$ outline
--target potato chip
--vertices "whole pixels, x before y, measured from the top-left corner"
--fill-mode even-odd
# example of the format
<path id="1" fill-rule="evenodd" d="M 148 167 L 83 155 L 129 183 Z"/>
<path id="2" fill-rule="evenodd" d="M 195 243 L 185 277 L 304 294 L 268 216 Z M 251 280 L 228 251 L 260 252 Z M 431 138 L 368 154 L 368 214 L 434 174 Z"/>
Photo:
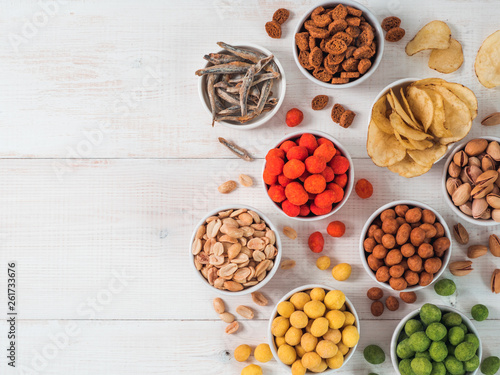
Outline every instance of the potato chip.
<path id="1" fill-rule="evenodd" d="M 450 47 L 451 31 L 445 22 L 435 20 L 437 21 L 432 21 L 425 25 L 406 46 L 405 50 L 408 56 L 411 56 L 423 50 L 430 49 L 445 49 Z"/>
<path id="2" fill-rule="evenodd" d="M 383 132 L 392 135 L 393 133 L 393 129 L 388 118 L 386 117 L 387 105 L 386 95 L 384 95 L 373 105 L 372 113 L 371 117 L 376 126 Z"/>
<path id="3" fill-rule="evenodd" d="M 424 91 L 415 86 L 409 86 L 406 91 L 407 93 L 407 98 L 409 105 L 412 109 L 416 119 L 422 123 L 425 132 L 427 132 L 431 125 L 434 117 L 434 106 L 432 101 L 429 95 Z"/>
<path id="4" fill-rule="evenodd" d="M 445 87 L 436 85 L 427 85 L 427 87 L 442 95 L 445 112 L 445 124 L 448 130 L 452 133 L 451 137 L 440 138 L 440 144 L 447 144 L 461 140 L 469 133 L 472 123 L 469 110 L 463 101 L 461 101 L 458 97 Z"/>
<path id="5" fill-rule="evenodd" d="M 409 150 L 408 155 L 418 164 L 425 167 L 431 166 L 445 154 L 447 150 L 447 147 L 436 142 L 432 147 L 425 150 Z"/>
<path id="6" fill-rule="evenodd" d="M 439 138 L 451 137 L 452 133 L 446 127 L 446 121 L 444 106 L 444 102 L 442 96 L 438 93 L 430 89 L 429 89 L 422 86 L 418 88 L 424 89 L 429 96 L 433 102 L 434 114 L 433 120 L 429 128 L 429 132 L 435 136 Z"/>
<path id="7" fill-rule="evenodd" d="M 482 44 L 477 54 L 474 66 L 477 78 L 482 85 L 487 88 L 493 88 L 500 85 L 500 29 L 486 38 Z"/>
<path id="8" fill-rule="evenodd" d="M 403 177 L 410 178 L 419 176 L 427 172 L 431 169 L 432 165 L 430 166 L 422 166 L 419 164 L 417 164 L 408 154 L 404 159 L 392 165 L 388 166 L 388 169 L 393 172 L 398 174 Z"/>
<path id="9" fill-rule="evenodd" d="M 394 135 L 396 138 L 404 148 L 408 150 L 412 150 L 416 148 L 411 144 L 411 143 L 406 137 L 402 137 L 395 129 L 394 131 Z"/>
<path id="10" fill-rule="evenodd" d="M 449 48 L 445 49 L 435 49 L 431 52 L 428 63 L 428 67 L 442 73 L 447 74 L 454 72 L 460 68 L 463 63 L 464 59 L 462 47 L 460 43 L 456 39 L 451 38 Z"/>
<path id="11" fill-rule="evenodd" d="M 395 112 L 399 114 L 405 123 L 409 125 L 416 130 L 421 130 L 421 129 L 417 123 L 413 122 L 413 121 L 406 112 L 401 105 L 401 104 L 398 99 L 394 93 L 392 89 L 390 91 L 390 95 L 386 96 L 391 106 Z"/>
<path id="12" fill-rule="evenodd" d="M 469 109 L 471 113 L 471 118 L 474 119 L 477 115 L 478 106 L 478 102 L 476 97 L 473 91 L 461 84 L 452 82 L 448 82 L 442 79 L 438 78 L 429 78 L 427 79 L 423 79 L 415 82 L 411 85 L 418 85 L 433 84 L 440 85 L 445 87 L 453 93 L 461 100 L 466 104 Z"/>
<path id="13" fill-rule="evenodd" d="M 406 124 L 398 113 L 393 112 L 390 116 L 390 121 L 393 128 L 400 134 L 406 137 L 406 138 L 421 141 L 428 138 L 432 138 L 432 136 L 423 132 L 414 129 L 410 127 Z"/>
<path id="14" fill-rule="evenodd" d="M 377 166 L 384 167 L 394 164 L 404 159 L 406 154 L 406 150 L 398 141 L 394 135 L 390 135 L 379 130 L 372 120 L 369 125 L 367 139 L 367 152 L 372 160 Z"/>
<path id="15" fill-rule="evenodd" d="M 404 92 L 403 88 L 400 88 L 400 95 L 402 99 L 403 105 L 405 110 L 408 114 L 414 123 L 418 125 L 418 130 L 424 130 L 423 126 L 421 126 L 415 117 L 413 112 L 408 102 Z"/>
<path id="16" fill-rule="evenodd" d="M 413 149 L 420 150 L 424 150 L 432 147 L 434 143 L 428 140 L 416 141 L 418 140 L 409 139 L 409 141 L 413 147 Z"/>

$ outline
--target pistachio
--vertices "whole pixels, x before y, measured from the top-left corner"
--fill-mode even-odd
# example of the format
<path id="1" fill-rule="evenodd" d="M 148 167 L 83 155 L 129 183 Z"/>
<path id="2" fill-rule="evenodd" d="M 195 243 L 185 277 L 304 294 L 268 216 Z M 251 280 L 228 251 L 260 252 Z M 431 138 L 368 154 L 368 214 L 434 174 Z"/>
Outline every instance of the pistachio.
<path id="1" fill-rule="evenodd" d="M 457 261 L 450 263 L 449 268 L 451 273 L 455 276 L 464 276 L 468 274 L 473 270 L 472 265 L 472 261 Z"/>
<path id="2" fill-rule="evenodd" d="M 465 214 L 469 216 L 472 216 L 472 203 L 468 201 L 464 204 L 460 206 L 459 207 L 460 210 Z"/>
<path id="3" fill-rule="evenodd" d="M 465 168 L 464 170 L 467 177 L 467 181 L 465 182 L 469 182 L 471 184 L 475 184 L 477 179 L 483 172 L 478 166 L 473 165 Z"/>
<path id="4" fill-rule="evenodd" d="M 499 173 L 495 170 L 489 170 L 484 172 L 479 176 L 477 177 L 476 181 L 476 185 L 488 185 L 492 184 L 497 180 Z"/>
<path id="5" fill-rule="evenodd" d="M 479 218 L 484 220 L 488 220 L 491 219 L 491 209 L 488 207 Z"/>
<path id="6" fill-rule="evenodd" d="M 500 293 L 500 269 L 495 269 L 492 275 L 491 282 L 491 288 L 492 292 L 496 294 Z"/>
<path id="7" fill-rule="evenodd" d="M 454 226 L 453 230 L 454 236 L 458 243 L 459 243 L 463 245 L 467 244 L 469 241 L 469 235 L 467 231 L 463 225 L 459 223 L 458 223 Z"/>
<path id="8" fill-rule="evenodd" d="M 488 154 L 486 154 L 481 161 L 481 166 L 483 171 L 494 170 L 495 170 L 496 163 L 492 156 Z"/>
<path id="9" fill-rule="evenodd" d="M 485 212 L 488 208 L 488 204 L 484 198 L 479 198 L 481 199 L 474 199 L 472 203 L 472 214 L 473 218 L 477 219 L 481 217 Z"/>
<path id="10" fill-rule="evenodd" d="M 467 183 L 460 185 L 455 191 L 452 196 L 452 200 L 456 206 L 460 206 L 464 204 L 469 200 L 471 191 L 471 185 Z"/>
<path id="11" fill-rule="evenodd" d="M 462 183 L 458 178 L 449 177 L 446 182 L 446 188 L 448 192 L 448 193 L 451 197 L 455 191 Z"/>
<path id="12" fill-rule="evenodd" d="M 462 150 L 461 150 L 454 155 L 453 159 L 454 163 L 458 165 L 459 167 L 463 167 L 467 165 L 468 163 L 468 155 Z"/>
<path id="13" fill-rule="evenodd" d="M 480 167 L 481 165 L 481 161 L 476 157 L 469 157 L 468 165 L 471 166 L 475 166 Z"/>
<path id="14" fill-rule="evenodd" d="M 500 239 L 497 235 L 493 234 L 489 236 L 489 244 L 490 252 L 496 257 L 500 257 Z"/>
<path id="15" fill-rule="evenodd" d="M 497 208 L 497 209 L 492 210 L 491 213 L 491 218 L 496 222 L 500 222 L 500 209 Z"/>
<path id="16" fill-rule="evenodd" d="M 500 187 L 496 184 L 495 184 L 492 191 L 489 195 L 493 194 L 494 195 L 500 196 Z M 500 182 L 498 178 L 496 183 Z"/>
<path id="17" fill-rule="evenodd" d="M 492 184 L 485 185 L 481 184 L 479 184 L 474 187 L 471 192 L 471 196 L 475 199 L 483 198 L 491 192 L 492 192 L 494 185 Z"/>
<path id="18" fill-rule="evenodd" d="M 497 141 L 494 141 L 490 142 L 486 150 L 487 154 L 496 161 L 500 161 L 500 145 Z"/>
<path id="19" fill-rule="evenodd" d="M 485 117 L 481 122 L 482 125 L 487 126 L 492 126 L 500 124 L 500 112 L 495 112 Z"/>
<path id="20" fill-rule="evenodd" d="M 452 161 L 449 166 L 448 169 L 448 173 L 451 177 L 455 177 L 456 178 L 460 176 L 461 171 L 461 167 L 456 164 L 456 163 Z"/>
<path id="21" fill-rule="evenodd" d="M 469 258 L 473 259 L 478 258 L 484 255 L 488 252 L 488 248 L 486 246 L 480 245 L 471 245 L 473 246 L 469 246 L 467 253 L 468 258 Z"/>
<path id="22" fill-rule="evenodd" d="M 487 140 L 482 138 L 477 138 L 479 139 L 474 139 L 468 142 L 465 147 L 464 151 L 469 156 L 476 156 L 480 154 L 485 151 L 488 145 L 488 141 Z"/>

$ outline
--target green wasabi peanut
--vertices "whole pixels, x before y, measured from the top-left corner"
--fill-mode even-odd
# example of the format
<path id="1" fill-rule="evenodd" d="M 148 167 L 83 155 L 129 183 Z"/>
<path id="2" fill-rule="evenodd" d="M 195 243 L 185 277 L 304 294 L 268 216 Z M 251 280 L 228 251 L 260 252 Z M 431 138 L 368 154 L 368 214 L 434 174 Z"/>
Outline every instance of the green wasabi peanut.
<path id="1" fill-rule="evenodd" d="M 411 362 L 411 367 L 413 371 L 416 375 L 430 375 L 432 371 L 432 365 L 430 361 L 428 359 L 424 358 L 414 358 Z"/>
<path id="2" fill-rule="evenodd" d="M 407 359 L 413 357 L 416 353 L 410 348 L 409 343 L 409 339 L 405 339 L 398 344 L 396 349 L 397 355 L 399 358 L 403 359 Z"/>
<path id="3" fill-rule="evenodd" d="M 440 323 L 434 322 L 429 325 L 426 330 L 426 334 L 431 340 L 435 341 L 439 341 L 443 339 L 446 335 L 447 334 L 447 330 L 445 326 L 444 325 Z"/>
<path id="4" fill-rule="evenodd" d="M 482 304 L 478 304 L 474 306 L 473 306 L 471 310 L 471 314 L 473 318 L 477 321 L 483 321 L 487 319 L 489 314 L 488 308 L 484 305 Z"/>
<path id="5" fill-rule="evenodd" d="M 462 320 L 461 316 L 457 313 L 453 312 L 450 312 L 443 315 L 443 319 L 442 323 L 446 326 L 449 327 L 458 326 L 462 324 Z"/>
<path id="6" fill-rule="evenodd" d="M 459 344 L 464 340 L 465 334 L 463 330 L 460 327 L 456 326 L 450 329 L 448 335 L 450 344 L 455 345 L 455 346 Z"/>
<path id="7" fill-rule="evenodd" d="M 464 363 L 464 367 L 465 371 L 469 372 L 473 372 L 474 371 L 479 367 L 480 363 L 479 357 L 476 355 L 474 355 L 471 359 L 465 362 Z"/>
<path id="8" fill-rule="evenodd" d="M 431 341 L 423 331 L 422 331 L 414 333 L 410 336 L 409 341 L 409 346 L 412 351 L 417 352 L 422 352 L 426 351 L 429 347 L 431 343 Z"/>
<path id="9" fill-rule="evenodd" d="M 411 367 L 411 360 L 409 359 L 402 359 L 404 360 L 400 361 L 398 367 L 401 374 L 402 375 L 415 375 Z"/>
<path id="10" fill-rule="evenodd" d="M 448 279 L 441 279 L 434 285 L 434 289 L 437 294 L 441 296 L 449 296 L 455 293 L 456 289 L 456 285 L 455 284 L 452 280 Z"/>
<path id="11" fill-rule="evenodd" d="M 372 364 L 380 364 L 384 362 L 385 360 L 385 354 L 384 352 L 379 346 L 375 345 L 369 345 L 364 349 L 363 354 L 366 361 Z"/>
<path id="12" fill-rule="evenodd" d="M 460 361 L 464 362 L 470 360 L 475 354 L 475 346 L 473 343 L 467 342 L 463 342 L 458 345 L 457 346 L 455 350 L 455 357 Z"/>
<path id="13" fill-rule="evenodd" d="M 434 322 L 440 322 L 441 320 L 442 314 L 440 309 L 436 306 L 432 304 L 427 303 L 422 306 L 420 310 L 420 318 L 422 322 L 426 325 L 429 325 Z"/>
<path id="14" fill-rule="evenodd" d="M 444 342 L 439 341 L 437 342 L 432 342 L 429 351 L 430 356 L 433 360 L 437 362 L 441 362 L 448 356 L 449 352 L 447 346 Z"/>
<path id="15" fill-rule="evenodd" d="M 485 359 L 484 359 L 481 365 L 481 372 L 486 375 L 493 375 L 497 373 L 500 367 L 500 358 L 499 358 L 495 356 L 491 356 Z"/>
<path id="16" fill-rule="evenodd" d="M 430 355 L 429 351 L 425 351 L 423 352 L 418 352 L 415 354 L 415 358 L 425 358 L 429 360 L 430 362 L 432 359 Z"/>
<path id="17" fill-rule="evenodd" d="M 474 334 L 470 333 L 469 333 L 465 335 L 464 340 L 465 342 L 469 342 L 474 344 L 475 351 L 477 351 L 479 347 L 479 339 Z"/>
<path id="18" fill-rule="evenodd" d="M 464 368 L 463 363 L 458 360 L 453 356 L 449 356 L 445 359 L 444 363 L 448 372 L 452 375 L 463 375 L 465 372 Z"/>
<path id="19" fill-rule="evenodd" d="M 446 375 L 446 369 L 445 365 L 441 362 L 436 362 L 432 363 L 432 371 L 430 375 Z"/>
<path id="20" fill-rule="evenodd" d="M 423 331 L 423 327 L 421 322 L 419 320 L 413 319 L 409 319 L 405 325 L 405 326 L 404 330 L 408 337 L 412 335 L 414 333 L 419 331 Z"/>
<path id="21" fill-rule="evenodd" d="M 468 327 L 463 323 L 462 323 L 458 326 L 463 329 L 466 334 L 468 333 Z"/>

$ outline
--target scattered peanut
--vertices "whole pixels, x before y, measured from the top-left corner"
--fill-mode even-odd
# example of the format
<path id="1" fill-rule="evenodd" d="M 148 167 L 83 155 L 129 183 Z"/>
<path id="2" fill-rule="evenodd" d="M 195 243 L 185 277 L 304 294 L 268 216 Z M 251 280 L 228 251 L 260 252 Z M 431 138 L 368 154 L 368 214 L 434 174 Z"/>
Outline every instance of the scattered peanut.
<path id="1" fill-rule="evenodd" d="M 235 319 L 234 315 L 228 312 L 224 312 L 219 315 L 220 319 L 226 323 L 231 323 L 235 321 Z"/>
<path id="2" fill-rule="evenodd" d="M 222 299 L 220 298 L 215 298 L 213 301 L 214 311 L 215 309 L 216 313 L 221 314 L 225 312 L 225 305 Z"/>
<path id="3" fill-rule="evenodd" d="M 281 268 L 285 270 L 291 269 L 295 267 L 296 263 L 295 260 L 288 259 L 281 262 Z"/>
<path id="4" fill-rule="evenodd" d="M 225 182 L 218 187 L 218 191 L 223 194 L 227 194 L 231 192 L 237 188 L 237 184 L 235 181 L 231 180 Z"/>
<path id="5" fill-rule="evenodd" d="M 226 327 L 225 332 L 228 334 L 233 334 L 237 332 L 239 328 L 239 323 L 236 321 L 235 321 L 231 323 Z"/>
<path id="6" fill-rule="evenodd" d="M 293 240 L 295 240 L 297 237 L 297 233 L 293 228 L 286 226 L 283 229 L 283 233 L 289 238 Z"/>
<path id="7" fill-rule="evenodd" d="M 236 312 L 244 318 L 247 319 L 253 319 L 254 317 L 254 313 L 252 309 L 246 306 L 241 305 L 236 308 Z"/>
<path id="8" fill-rule="evenodd" d="M 240 174 L 239 176 L 239 180 L 240 184 L 246 187 L 250 187 L 253 186 L 253 181 L 252 177 L 249 176 L 244 174 Z"/>
<path id="9" fill-rule="evenodd" d="M 251 292 L 252 299 L 257 305 L 262 306 L 267 306 L 268 304 L 268 300 L 262 293 L 258 292 L 253 292 L 252 294 Z"/>

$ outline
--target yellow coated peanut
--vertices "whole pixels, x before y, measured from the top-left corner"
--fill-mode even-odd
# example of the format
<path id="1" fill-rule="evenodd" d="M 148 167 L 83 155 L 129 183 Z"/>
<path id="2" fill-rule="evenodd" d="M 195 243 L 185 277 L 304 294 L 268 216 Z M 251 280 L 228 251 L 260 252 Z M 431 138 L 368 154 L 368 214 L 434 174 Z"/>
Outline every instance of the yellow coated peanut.
<path id="1" fill-rule="evenodd" d="M 322 317 L 321 317 L 314 320 L 312 325 L 311 328 L 311 334 L 316 337 L 320 337 L 322 336 L 328 331 L 329 327 L 329 322 L 326 318 Z"/>
<path id="2" fill-rule="evenodd" d="M 303 348 L 305 352 L 309 352 L 314 351 L 318 342 L 318 339 L 310 333 L 306 333 L 302 335 L 300 344 L 302 348 Z"/>
<path id="3" fill-rule="evenodd" d="M 324 315 L 326 310 L 326 308 L 324 304 L 320 301 L 315 300 L 311 300 L 304 305 L 304 312 L 309 318 L 314 319 L 318 318 Z"/>
<path id="4" fill-rule="evenodd" d="M 298 328 L 291 326 L 288 330 L 285 335 L 285 340 L 287 344 L 293 346 L 298 345 L 301 341 L 302 334 L 302 330 Z"/>
<path id="5" fill-rule="evenodd" d="M 286 337 L 283 336 L 279 337 L 275 337 L 276 346 L 279 348 L 282 345 L 286 343 L 285 338 Z"/>
<path id="6" fill-rule="evenodd" d="M 296 310 L 303 310 L 305 304 L 311 300 L 310 295 L 304 292 L 298 292 L 293 295 L 290 299 L 290 301 L 294 306 Z"/>
<path id="7" fill-rule="evenodd" d="M 311 369 L 316 367 L 320 365 L 321 361 L 321 357 L 315 352 L 309 352 L 305 354 L 304 355 L 301 360 L 302 361 L 302 365 L 308 369 Z"/>
<path id="8" fill-rule="evenodd" d="M 291 316 L 290 317 L 290 323 L 293 327 L 301 329 L 306 327 L 309 321 L 309 320 L 306 314 L 302 311 L 298 310 L 298 311 L 293 312 Z"/>
<path id="9" fill-rule="evenodd" d="M 268 344 L 266 343 L 262 343 L 257 346 L 254 351 L 254 358 L 258 361 L 262 363 L 265 363 L 271 360 L 273 357 L 271 350 Z"/>
<path id="10" fill-rule="evenodd" d="M 251 347 L 248 345 L 242 344 L 244 345 L 239 345 L 234 351 L 234 356 L 235 360 L 239 362 L 243 362 L 247 360 L 251 354 Z"/>
<path id="11" fill-rule="evenodd" d="M 321 256 L 316 260 L 316 264 L 317 268 L 321 270 L 325 270 L 329 268 L 331 263 L 331 261 L 329 257 L 327 256 Z"/>
<path id="12" fill-rule="evenodd" d="M 330 358 L 337 354 L 338 350 L 338 347 L 331 341 L 327 340 L 323 340 L 318 343 L 316 347 L 316 351 L 320 356 L 320 357 L 325 359 Z"/>
<path id="13" fill-rule="evenodd" d="M 338 348 L 340 353 L 344 356 L 349 352 L 349 347 L 347 347 L 341 340 L 337 345 Z"/>
<path id="14" fill-rule="evenodd" d="M 337 329 L 341 328 L 344 324 L 346 317 L 344 313 L 342 311 L 338 310 L 329 310 L 325 316 L 328 319 L 329 323 L 329 328 L 333 329 Z"/>
<path id="15" fill-rule="evenodd" d="M 359 339 L 359 333 L 356 327 L 351 325 L 344 328 L 342 332 L 342 341 L 347 347 L 351 348 L 355 346 L 358 343 Z"/>
<path id="16" fill-rule="evenodd" d="M 342 366 L 344 361 L 344 357 L 340 351 L 339 351 L 336 355 L 330 358 L 326 359 L 327 364 L 330 369 L 337 369 L 341 367 Z"/>
<path id="17" fill-rule="evenodd" d="M 299 344 L 300 345 L 296 345 L 295 348 L 297 355 L 299 358 L 303 358 L 302 357 L 306 352 L 303 347 Z"/>
<path id="18" fill-rule="evenodd" d="M 284 336 L 290 325 L 290 323 L 288 319 L 283 317 L 277 317 L 272 321 L 271 331 L 274 336 Z"/>
<path id="19" fill-rule="evenodd" d="M 343 325 L 343 327 L 350 326 L 348 325 L 353 325 L 355 321 L 355 317 L 354 316 L 351 312 L 347 311 L 344 311 L 343 313 L 345 316 L 345 321 Z"/>
<path id="20" fill-rule="evenodd" d="M 296 360 L 292 365 L 291 369 L 292 371 L 292 375 L 305 375 L 307 370 L 302 364 L 301 360 Z"/>
<path id="21" fill-rule="evenodd" d="M 283 301 L 278 304 L 277 309 L 278 314 L 282 316 L 282 317 L 289 318 L 291 314 L 295 311 L 295 307 L 294 306 L 291 302 L 287 301 Z"/>
<path id="22" fill-rule="evenodd" d="M 309 370 L 312 372 L 315 373 L 320 373 L 325 371 L 328 367 L 326 361 L 323 359 L 322 358 L 319 365 Z"/>
<path id="23" fill-rule="evenodd" d="M 323 339 L 331 341 L 335 344 L 337 344 L 341 341 L 342 335 L 339 329 L 329 329 L 325 335 L 323 335 Z"/>
<path id="24" fill-rule="evenodd" d="M 249 365 L 242 369 L 241 374 L 242 375 L 262 375 L 263 373 L 262 369 L 260 366 L 253 364 Z"/>
<path id="25" fill-rule="evenodd" d="M 277 351 L 278 357 L 283 363 L 287 365 L 291 365 L 296 359 L 297 355 L 295 349 L 291 346 L 285 344 L 281 346 L 280 346 Z"/>
<path id="26" fill-rule="evenodd" d="M 310 297 L 312 300 L 323 301 L 325 297 L 325 293 L 324 289 L 320 288 L 313 288 L 310 293 Z"/>
<path id="27" fill-rule="evenodd" d="M 344 305 L 345 301 L 345 296 L 343 292 L 339 290 L 332 290 L 327 293 L 324 300 L 324 303 L 328 309 L 333 310 L 338 310 Z"/>
<path id="28" fill-rule="evenodd" d="M 338 281 L 344 281 L 348 279 L 350 277 L 352 269 L 350 265 L 346 263 L 342 263 L 333 267 L 332 272 L 332 276 Z"/>

